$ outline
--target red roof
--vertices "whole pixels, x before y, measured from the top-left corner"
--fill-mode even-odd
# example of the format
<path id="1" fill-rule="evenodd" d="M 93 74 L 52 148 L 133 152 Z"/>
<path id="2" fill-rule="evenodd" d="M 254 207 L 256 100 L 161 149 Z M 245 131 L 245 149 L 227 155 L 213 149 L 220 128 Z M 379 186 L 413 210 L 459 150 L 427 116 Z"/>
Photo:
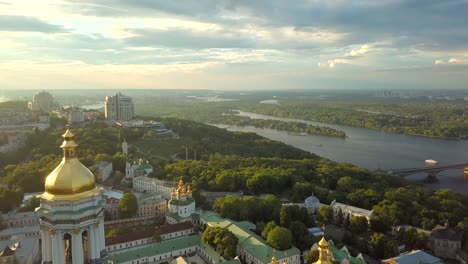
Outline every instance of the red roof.
<path id="1" fill-rule="evenodd" d="M 139 230 L 126 233 L 121 235 L 117 235 L 112 237 L 106 237 L 105 243 L 107 247 L 112 245 L 130 242 L 137 240 L 148 238 L 152 237 L 154 233 L 150 228 L 145 230 Z M 160 235 L 191 229 L 193 229 L 193 224 L 189 221 L 175 224 L 170 224 L 164 225 L 155 229 L 156 232 Z"/>
<path id="2" fill-rule="evenodd" d="M 124 243 L 142 239 L 149 238 L 153 236 L 153 234 L 152 230 L 137 230 L 139 231 L 134 231 L 126 233 L 121 235 L 117 235 L 112 237 L 106 237 L 105 242 L 106 246 L 107 246 Z"/>
<path id="3" fill-rule="evenodd" d="M 183 222 L 175 224 L 167 224 L 160 227 L 156 228 L 156 233 L 157 231 L 159 235 L 162 235 L 185 230 L 189 229 L 193 229 L 193 225 L 192 222 L 188 221 L 184 222 Z"/>

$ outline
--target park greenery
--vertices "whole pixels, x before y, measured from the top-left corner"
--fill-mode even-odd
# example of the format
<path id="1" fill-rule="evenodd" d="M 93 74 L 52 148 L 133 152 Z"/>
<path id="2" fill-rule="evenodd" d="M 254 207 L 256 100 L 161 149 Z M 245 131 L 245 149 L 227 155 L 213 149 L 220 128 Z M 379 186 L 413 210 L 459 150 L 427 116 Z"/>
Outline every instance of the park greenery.
<path id="1" fill-rule="evenodd" d="M 119 201 L 118 206 L 119 217 L 122 218 L 130 218 L 136 215 L 138 211 L 138 202 L 136 196 L 132 193 L 125 193 Z"/>
<path id="2" fill-rule="evenodd" d="M 207 227 L 204 231 L 202 235 L 202 241 L 207 244 L 214 248 L 222 257 L 228 260 L 234 258 L 236 255 L 236 251 L 238 242 L 238 239 L 232 232 L 225 228 L 219 227 Z"/>

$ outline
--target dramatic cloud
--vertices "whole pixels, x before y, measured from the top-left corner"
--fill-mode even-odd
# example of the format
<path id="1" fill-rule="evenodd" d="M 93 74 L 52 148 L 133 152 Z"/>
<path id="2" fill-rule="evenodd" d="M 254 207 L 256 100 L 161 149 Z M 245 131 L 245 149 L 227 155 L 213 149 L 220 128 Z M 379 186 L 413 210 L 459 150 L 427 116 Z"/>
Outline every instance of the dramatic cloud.
<path id="1" fill-rule="evenodd" d="M 429 1 L 425 0 L 369 0 L 355 1 L 335 0 L 329 1 L 307 0 L 266 0 L 244 1 L 220 0 L 153 1 L 147 0 L 47 0 L 43 1 L 21 0 L 0 0 L 0 61 L 5 72 L 0 78 L 1 87 L 26 88 L 55 87 L 76 81 L 78 87 L 89 85 L 95 87 L 142 87 L 232 88 L 225 82 L 234 83 L 232 87 L 256 88 L 293 87 L 298 88 L 321 87 L 342 87 L 344 83 L 351 88 L 365 87 L 368 81 L 370 87 L 391 86 L 396 79 L 411 80 L 406 87 L 434 87 L 445 81 L 444 86 L 449 88 L 460 83 L 468 83 L 468 19 L 468 0 Z M 400 77 L 408 72 L 416 73 L 415 78 Z M 31 73 L 29 78 L 21 78 L 25 72 Z M 41 75 L 49 75 L 57 78 L 41 78 Z M 82 75 L 90 76 L 85 81 L 80 79 Z M 452 75 L 457 75 L 457 82 L 452 81 Z M 397 87 L 405 87 L 403 82 Z"/>

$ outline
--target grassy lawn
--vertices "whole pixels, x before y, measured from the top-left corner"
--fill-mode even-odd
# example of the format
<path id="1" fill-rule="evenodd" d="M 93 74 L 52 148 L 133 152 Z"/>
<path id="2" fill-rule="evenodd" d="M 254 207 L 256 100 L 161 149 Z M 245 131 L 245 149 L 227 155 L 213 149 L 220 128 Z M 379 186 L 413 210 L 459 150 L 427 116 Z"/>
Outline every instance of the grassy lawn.
<path id="1" fill-rule="evenodd" d="M 141 139 L 131 144 L 135 151 L 137 155 L 139 154 L 148 159 L 153 159 L 155 158 L 163 160 L 168 160 L 175 159 L 175 155 L 178 153 L 185 153 L 185 146 L 190 146 L 193 144 L 193 140 L 184 138 L 180 139 L 166 139 L 162 140 L 148 139 Z"/>

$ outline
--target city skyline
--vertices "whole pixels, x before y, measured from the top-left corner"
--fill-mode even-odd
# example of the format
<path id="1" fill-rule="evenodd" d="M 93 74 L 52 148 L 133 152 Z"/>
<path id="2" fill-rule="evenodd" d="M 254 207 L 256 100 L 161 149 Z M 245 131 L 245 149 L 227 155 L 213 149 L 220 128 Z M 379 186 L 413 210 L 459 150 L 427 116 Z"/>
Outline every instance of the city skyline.
<path id="1" fill-rule="evenodd" d="M 330 1 L 266 1 L 244 2 L 222 1 L 112 1 L 49 1 L 38 3 L 30 1 L 4 1 L 0 1 L 0 71 L 0 84 L 3 89 L 80 89 L 113 88 L 118 89 L 145 88 L 238 90 L 273 89 L 419 89 L 463 89 L 468 80 L 468 23 L 465 16 L 468 11 L 467 1 Z"/>

